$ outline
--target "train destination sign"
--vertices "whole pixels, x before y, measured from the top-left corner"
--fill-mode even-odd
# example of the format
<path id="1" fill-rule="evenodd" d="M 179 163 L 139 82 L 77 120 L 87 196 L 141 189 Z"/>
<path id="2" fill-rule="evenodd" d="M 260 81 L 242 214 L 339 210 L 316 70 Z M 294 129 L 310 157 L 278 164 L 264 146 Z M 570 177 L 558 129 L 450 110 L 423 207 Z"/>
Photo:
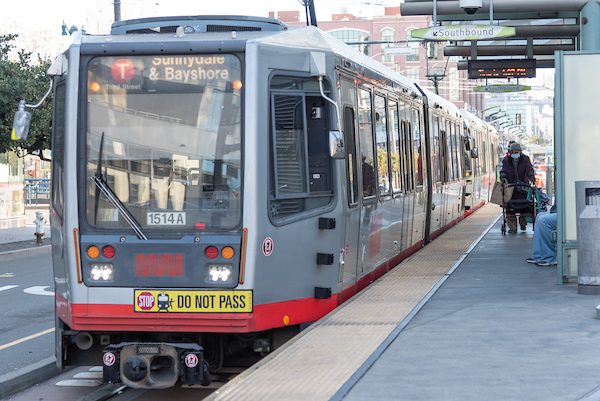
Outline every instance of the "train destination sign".
<path id="1" fill-rule="evenodd" d="M 531 90 L 530 86 L 521 85 L 513 84 L 495 84 L 493 85 L 488 85 L 475 87 L 473 91 L 479 92 L 498 93 L 517 92 Z"/>
<path id="2" fill-rule="evenodd" d="M 134 297 L 134 311 L 144 313 L 170 312 L 171 313 L 251 313 L 253 310 L 253 292 L 249 290 L 183 290 L 179 291 L 175 290 L 158 290 L 154 289 L 150 290 L 145 289 L 143 290 L 135 290 Z"/>
<path id="3" fill-rule="evenodd" d="M 92 93 L 118 92 L 125 90 L 129 93 L 144 92 L 181 92 L 198 91 L 198 87 L 211 86 L 217 88 L 227 89 L 229 84 L 236 88 L 235 82 L 241 82 L 241 62 L 236 56 L 226 54 L 220 55 L 186 56 L 140 56 L 118 57 L 98 57 L 89 63 L 89 87 Z"/>
<path id="4" fill-rule="evenodd" d="M 478 40 L 508 37 L 515 35 L 515 28 L 511 27 L 506 27 L 486 25 L 448 25 L 450 26 L 433 27 L 413 30 L 410 35 L 414 38 L 419 38 L 432 41 L 459 40 Z"/>
<path id="5" fill-rule="evenodd" d="M 469 79 L 494 78 L 517 78 L 536 77 L 536 59 L 505 59 L 503 60 L 498 60 L 468 61 Z"/>

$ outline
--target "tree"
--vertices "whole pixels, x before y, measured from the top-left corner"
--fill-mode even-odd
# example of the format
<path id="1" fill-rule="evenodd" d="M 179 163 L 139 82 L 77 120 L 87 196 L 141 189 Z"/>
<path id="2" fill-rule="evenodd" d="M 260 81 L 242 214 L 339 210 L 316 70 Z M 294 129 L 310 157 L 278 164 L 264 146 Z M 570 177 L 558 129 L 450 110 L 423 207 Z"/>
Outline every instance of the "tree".
<path id="1" fill-rule="evenodd" d="M 35 109 L 27 108 L 32 115 L 27 141 L 22 143 L 11 141 L 11 134 L 14 115 L 18 108 L 20 99 L 30 104 L 36 104 L 42 98 L 49 88 L 50 78 L 45 74 L 50 65 L 50 60 L 38 57 L 37 64 L 31 61 L 31 53 L 19 49 L 15 55 L 13 41 L 19 36 L 15 34 L 0 35 L 0 154 L 12 150 L 17 150 L 21 156 L 28 154 L 39 155 L 43 160 L 42 150 L 50 149 L 52 106 L 52 96 L 50 95 L 41 106 Z"/>

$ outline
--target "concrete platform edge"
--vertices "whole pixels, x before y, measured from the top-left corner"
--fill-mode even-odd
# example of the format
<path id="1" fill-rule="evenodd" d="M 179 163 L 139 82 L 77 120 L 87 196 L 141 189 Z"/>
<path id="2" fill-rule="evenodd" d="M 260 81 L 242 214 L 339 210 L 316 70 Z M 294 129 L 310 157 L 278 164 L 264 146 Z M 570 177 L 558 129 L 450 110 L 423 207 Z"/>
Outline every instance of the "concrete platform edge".
<path id="1" fill-rule="evenodd" d="M 409 324 L 412 319 L 422 308 L 463 261 L 473 250 L 477 245 L 493 227 L 497 222 L 500 216 L 490 224 L 488 228 L 480 235 L 458 260 L 424 297 L 400 323 L 379 346 L 363 364 L 330 399 L 330 401 L 341 401 L 352 388 L 385 351 L 405 327 Z"/>
<path id="2" fill-rule="evenodd" d="M 61 372 L 57 366 L 55 357 L 50 357 L 10 373 L 0 376 L 0 399 L 2 399 L 26 389 L 58 375 Z"/>

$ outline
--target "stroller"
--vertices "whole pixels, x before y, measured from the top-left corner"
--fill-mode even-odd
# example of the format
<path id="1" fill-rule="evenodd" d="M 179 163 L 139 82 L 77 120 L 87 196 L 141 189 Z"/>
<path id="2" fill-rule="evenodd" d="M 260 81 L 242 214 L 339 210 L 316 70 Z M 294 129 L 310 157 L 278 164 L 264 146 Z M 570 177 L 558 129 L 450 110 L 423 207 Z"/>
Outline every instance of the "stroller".
<path id="1" fill-rule="evenodd" d="M 502 201 L 503 215 L 503 223 L 501 229 L 503 235 L 506 235 L 507 217 L 509 217 L 518 215 L 525 216 L 528 223 L 533 223 L 535 229 L 535 219 L 540 210 L 539 210 L 542 205 L 540 199 L 540 192 L 534 183 L 530 185 L 522 182 L 519 182 L 514 184 L 508 184 L 502 188 L 502 193 L 503 197 Z M 527 193 L 527 199 L 522 199 L 510 200 L 506 202 L 504 200 L 504 193 L 505 189 L 510 187 L 515 187 L 514 191 L 518 190 Z"/>

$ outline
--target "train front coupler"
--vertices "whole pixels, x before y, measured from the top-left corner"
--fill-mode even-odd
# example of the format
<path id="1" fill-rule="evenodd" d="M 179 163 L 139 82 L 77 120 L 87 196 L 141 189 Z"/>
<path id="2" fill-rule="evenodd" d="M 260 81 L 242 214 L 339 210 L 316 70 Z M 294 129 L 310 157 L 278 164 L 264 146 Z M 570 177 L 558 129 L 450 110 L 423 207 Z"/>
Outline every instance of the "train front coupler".
<path id="1" fill-rule="evenodd" d="M 174 343 L 137 343 L 125 342 L 119 344 L 107 346 L 103 352 L 103 382 L 108 383 L 122 383 L 132 388 L 161 389 L 173 387 L 180 377 L 183 384 L 190 385 L 199 385 L 208 386 L 212 381 L 208 368 L 208 364 L 203 357 L 203 348 L 197 344 L 189 343 L 184 344 Z"/>

